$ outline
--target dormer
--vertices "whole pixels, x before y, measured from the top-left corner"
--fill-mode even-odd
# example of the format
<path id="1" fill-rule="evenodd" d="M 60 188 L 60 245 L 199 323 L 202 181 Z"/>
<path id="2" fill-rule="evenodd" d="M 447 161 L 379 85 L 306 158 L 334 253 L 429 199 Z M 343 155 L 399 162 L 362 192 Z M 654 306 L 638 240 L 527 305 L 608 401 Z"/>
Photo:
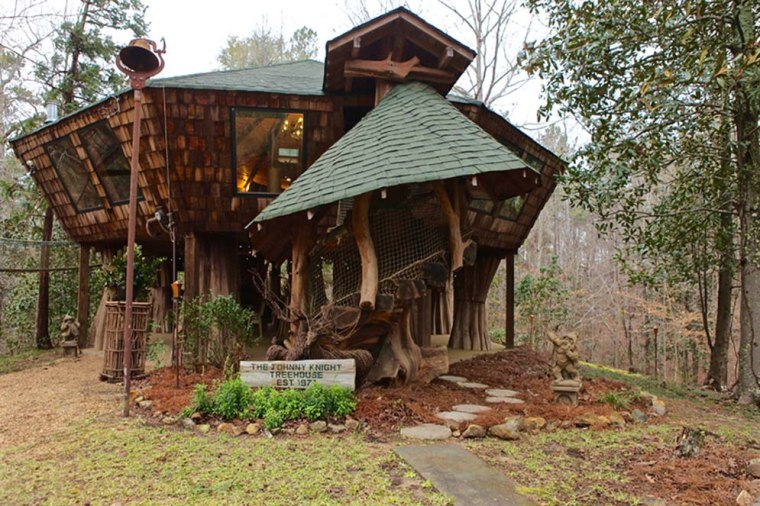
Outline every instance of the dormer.
<path id="1" fill-rule="evenodd" d="M 327 42 L 323 89 L 327 92 L 374 92 L 376 81 L 402 82 L 417 81 L 428 83 L 444 96 L 448 93 L 476 55 L 475 51 L 449 36 L 405 8 L 401 7 L 371 20 Z"/>

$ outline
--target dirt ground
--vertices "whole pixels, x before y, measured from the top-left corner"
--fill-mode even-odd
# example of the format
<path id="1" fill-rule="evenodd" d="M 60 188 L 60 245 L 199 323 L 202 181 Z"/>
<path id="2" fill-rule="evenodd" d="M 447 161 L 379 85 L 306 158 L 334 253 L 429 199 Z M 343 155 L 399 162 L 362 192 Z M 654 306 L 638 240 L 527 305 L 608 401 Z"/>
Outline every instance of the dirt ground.
<path id="1" fill-rule="evenodd" d="M 0 376 L 0 448 L 17 445 L 23 442 L 33 442 L 35 438 L 64 430 L 75 420 L 104 417 L 115 417 L 121 401 L 120 386 L 97 381 L 103 365 L 102 352 L 85 350 L 79 359 L 59 358 L 51 363 Z"/>

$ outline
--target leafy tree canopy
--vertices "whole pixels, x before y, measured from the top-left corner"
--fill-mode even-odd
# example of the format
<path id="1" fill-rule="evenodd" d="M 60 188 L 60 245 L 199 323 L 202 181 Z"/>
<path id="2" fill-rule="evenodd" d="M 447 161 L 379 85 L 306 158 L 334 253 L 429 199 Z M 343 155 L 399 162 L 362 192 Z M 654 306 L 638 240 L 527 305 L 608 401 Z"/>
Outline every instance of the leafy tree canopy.
<path id="1" fill-rule="evenodd" d="M 315 31 L 305 26 L 295 30 L 287 41 L 281 32 L 275 32 L 266 23 L 262 23 L 247 37 L 230 36 L 227 41 L 227 45 L 220 53 L 218 59 L 224 69 L 237 69 L 264 66 L 279 63 L 309 59 L 316 57 L 318 39 Z"/>

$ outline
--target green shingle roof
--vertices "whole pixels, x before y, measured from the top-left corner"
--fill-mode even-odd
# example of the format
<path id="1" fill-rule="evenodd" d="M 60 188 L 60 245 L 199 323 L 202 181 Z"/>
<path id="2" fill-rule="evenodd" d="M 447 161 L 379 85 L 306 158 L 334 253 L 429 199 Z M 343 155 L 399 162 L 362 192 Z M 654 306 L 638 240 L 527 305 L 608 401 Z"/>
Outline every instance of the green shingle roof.
<path id="1" fill-rule="evenodd" d="M 484 173 L 528 168 L 526 163 L 467 118 L 432 88 L 424 84 L 415 82 L 398 85 L 354 127 L 325 152 L 313 165 L 259 214 L 252 222 L 260 222 L 310 209 L 375 190 L 399 185 L 439 180 Z"/>
<path id="2" fill-rule="evenodd" d="M 244 91 L 304 95 L 323 95 L 322 86 L 324 67 L 323 63 L 315 60 L 303 60 L 305 61 L 292 62 L 245 69 L 219 71 L 164 78 L 149 80 L 148 87 Z"/>

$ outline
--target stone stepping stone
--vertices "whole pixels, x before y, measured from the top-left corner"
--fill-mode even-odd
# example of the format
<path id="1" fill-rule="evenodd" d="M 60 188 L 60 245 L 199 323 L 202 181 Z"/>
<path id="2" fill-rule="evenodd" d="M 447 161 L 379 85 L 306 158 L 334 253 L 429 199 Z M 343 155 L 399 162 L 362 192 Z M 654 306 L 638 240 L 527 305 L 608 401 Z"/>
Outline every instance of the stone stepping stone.
<path id="1" fill-rule="evenodd" d="M 470 413 L 474 414 L 483 413 L 491 410 L 492 408 L 486 406 L 470 404 L 461 404 L 453 406 L 453 410 L 456 411 L 466 413 Z"/>
<path id="2" fill-rule="evenodd" d="M 515 397 L 521 394 L 517 391 L 506 389 L 489 389 L 484 393 L 491 397 Z"/>
<path id="3" fill-rule="evenodd" d="M 421 440 L 441 440 L 450 438 L 452 434 L 450 428 L 444 425 L 429 424 L 425 423 L 414 427 L 406 427 L 401 429 L 401 435 L 409 438 Z"/>
<path id="4" fill-rule="evenodd" d="M 456 383 L 460 383 L 467 382 L 467 378 L 459 376 L 447 375 L 443 375 L 438 377 L 438 379 L 442 380 Z"/>
<path id="5" fill-rule="evenodd" d="M 490 386 L 481 383 L 471 382 L 461 382 L 463 383 L 458 383 L 460 386 L 468 388 L 477 389 L 488 389 L 489 387 Z"/>
<path id="6" fill-rule="evenodd" d="M 516 404 L 524 404 L 523 400 L 511 397 L 488 397 L 484 400 L 489 403 L 495 403 Z"/>
<path id="7" fill-rule="evenodd" d="M 448 411 L 444 412 L 436 413 L 436 417 L 443 420 L 457 422 L 467 421 L 471 421 L 477 418 L 477 415 L 470 413 L 458 411 Z"/>
<path id="8" fill-rule="evenodd" d="M 405 446 L 395 448 L 395 452 L 417 471 L 425 479 L 430 481 L 437 490 L 444 494 L 452 497 L 454 505 L 481 506 L 505 505 L 514 506 L 535 506 L 536 503 L 517 492 L 517 484 L 509 478 L 500 470 L 494 468 L 461 446 L 453 444 L 437 444 L 420 446 Z"/>

